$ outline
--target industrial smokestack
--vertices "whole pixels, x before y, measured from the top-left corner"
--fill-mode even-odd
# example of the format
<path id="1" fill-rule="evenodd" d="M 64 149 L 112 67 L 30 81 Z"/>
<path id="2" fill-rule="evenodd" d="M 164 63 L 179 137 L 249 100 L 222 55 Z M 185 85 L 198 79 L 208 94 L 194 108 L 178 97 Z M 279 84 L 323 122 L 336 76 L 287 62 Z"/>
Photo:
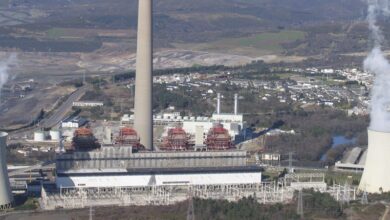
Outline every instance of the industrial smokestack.
<path id="1" fill-rule="evenodd" d="M 217 95 L 217 114 L 220 114 L 221 106 L 221 95 L 219 92 Z"/>
<path id="2" fill-rule="evenodd" d="M 139 0 L 138 30 L 137 39 L 137 50 L 136 67 L 135 110 L 134 127 L 139 134 L 141 143 L 146 149 L 151 150 L 153 149 L 153 123 L 152 100 L 152 89 L 153 79 L 152 75 L 153 67 L 153 42 L 152 23 L 153 25 L 152 16 L 152 0 Z"/>
<path id="3" fill-rule="evenodd" d="M 238 113 L 238 94 L 235 94 L 234 97 L 234 114 L 237 115 Z"/>
<path id="4" fill-rule="evenodd" d="M 12 193 L 9 180 L 7 167 L 6 158 L 6 142 L 8 135 L 7 133 L 1 132 L 0 133 L 0 167 L 1 165 L 0 172 L 0 210 L 3 210 L 8 209 L 12 207 L 13 199 Z"/>

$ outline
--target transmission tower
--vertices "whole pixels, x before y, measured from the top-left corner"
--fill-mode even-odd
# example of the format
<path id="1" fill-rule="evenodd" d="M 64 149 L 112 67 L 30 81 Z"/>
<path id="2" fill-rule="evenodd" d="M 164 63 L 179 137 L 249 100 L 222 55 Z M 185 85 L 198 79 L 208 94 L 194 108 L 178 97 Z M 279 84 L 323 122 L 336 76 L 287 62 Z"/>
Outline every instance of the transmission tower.
<path id="1" fill-rule="evenodd" d="M 94 212 L 95 212 L 92 206 L 90 206 L 89 211 L 89 220 L 93 220 Z"/>
<path id="2" fill-rule="evenodd" d="M 189 197 L 189 202 L 187 212 L 187 220 L 195 220 L 195 214 L 194 210 L 193 197 L 191 197 L 193 196 Z"/>
<path id="3" fill-rule="evenodd" d="M 344 186 L 343 193 L 343 195 L 342 202 L 346 204 L 349 204 L 351 199 L 350 198 L 350 192 L 349 187 L 350 189 L 348 182 L 346 182 Z"/>
<path id="4" fill-rule="evenodd" d="M 362 194 L 361 202 L 363 205 L 367 205 L 368 203 L 368 199 L 367 192 L 365 191 L 363 191 L 363 196 Z"/>
<path id="5" fill-rule="evenodd" d="M 304 215 L 303 204 L 303 192 L 301 188 L 299 191 L 298 198 L 297 211 L 297 215 L 299 215 L 302 219 Z"/>

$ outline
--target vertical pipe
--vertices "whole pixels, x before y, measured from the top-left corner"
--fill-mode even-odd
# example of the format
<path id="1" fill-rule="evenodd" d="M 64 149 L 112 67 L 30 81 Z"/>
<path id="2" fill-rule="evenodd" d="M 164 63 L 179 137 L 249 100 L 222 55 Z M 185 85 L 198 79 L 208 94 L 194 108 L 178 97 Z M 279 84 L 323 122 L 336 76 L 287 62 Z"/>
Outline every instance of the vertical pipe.
<path id="1" fill-rule="evenodd" d="M 153 67 L 153 38 L 152 23 L 153 25 L 152 16 L 152 0 L 139 0 L 138 30 L 137 39 L 136 77 L 135 96 L 135 112 L 134 127 L 137 131 L 140 137 L 141 144 L 148 150 L 153 150 L 153 124 L 152 101 L 152 87 L 153 79 L 152 75 Z"/>
<path id="2" fill-rule="evenodd" d="M 221 104 L 221 95 L 219 92 L 217 95 L 217 114 L 220 114 Z"/>
<path id="3" fill-rule="evenodd" d="M 235 94 L 234 97 L 234 114 L 237 115 L 238 113 L 238 94 Z"/>

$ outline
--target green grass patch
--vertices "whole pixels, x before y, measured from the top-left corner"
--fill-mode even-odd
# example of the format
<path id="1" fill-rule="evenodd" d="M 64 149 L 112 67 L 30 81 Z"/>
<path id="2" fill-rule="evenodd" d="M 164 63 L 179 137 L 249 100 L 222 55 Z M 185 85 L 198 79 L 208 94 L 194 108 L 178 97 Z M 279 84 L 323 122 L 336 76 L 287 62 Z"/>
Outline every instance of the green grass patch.
<path id="1" fill-rule="evenodd" d="M 50 38 L 56 39 L 57 38 L 63 37 L 65 35 L 65 31 L 61 28 L 52 28 L 46 31 L 46 36 Z"/>
<path id="2" fill-rule="evenodd" d="M 334 183 L 339 184 L 344 184 L 347 182 L 348 184 L 357 185 L 359 184 L 361 177 L 362 174 L 361 173 L 349 172 L 327 172 L 325 178 L 327 183 L 330 184 Z"/>
<path id="3" fill-rule="evenodd" d="M 39 206 L 39 201 L 38 203 L 37 199 L 29 197 L 28 198 L 23 196 L 17 196 L 16 195 L 15 200 L 16 205 L 14 209 L 17 210 L 36 210 Z"/>
<path id="4" fill-rule="evenodd" d="M 285 30 L 285 31 L 265 33 L 258 34 L 253 36 L 241 38 L 221 40 L 219 43 L 232 46 L 241 47 L 249 47 L 253 48 L 258 49 L 273 51 L 277 52 L 283 50 L 282 44 L 285 43 L 293 42 L 297 40 L 301 40 L 305 38 L 306 33 L 301 31 Z"/>
<path id="5" fill-rule="evenodd" d="M 281 49 L 281 44 L 284 43 L 292 42 L 300 39 L 304 39 L 305 35 L 305 33 L 300 31 L 280 31 L 282 32 L 272 33 L 264 33 L 256 35 L 252 37 L 238 39 L 239 46 L 253 47 L 261 49 L 268 49 L 270 50 Z"/>
<path id="6" fill-rule="evenodd" d="M 0 1 L 0 7 L 8 7 L 9 4 L 9 0 L 4 0 Z"/>
<path id="7" fill-rule="evenodd" d="M 293 30 L 285 30 L 277 32 L 269 32 L 261 33 L 253 35 L 247 37 L 233 38 L 226 38 L 215 41 L 203 43 L 195 44 L 173 44 L 178 48 L 184 48 L 186 49 L 191 48 L 192 50 L 203 51 L 209 51 L 221 53 L 228 53 L 240 55 L 251 56 L 259 56 L 279 54 L 284 52 L 283 44 L 305 39 L 306 35 L 306 32 Z"/>

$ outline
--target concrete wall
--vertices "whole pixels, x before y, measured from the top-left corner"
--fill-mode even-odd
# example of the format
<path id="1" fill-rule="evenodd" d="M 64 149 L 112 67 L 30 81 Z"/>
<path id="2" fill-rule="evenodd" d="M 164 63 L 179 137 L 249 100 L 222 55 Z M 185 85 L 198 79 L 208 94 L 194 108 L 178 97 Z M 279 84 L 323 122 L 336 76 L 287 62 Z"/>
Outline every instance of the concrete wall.
<path id="1" fill-rule="evenodd" d="M 11 208 L 11 206 L 13 202 L 13 198 L 10 186 L 7 168 L 6 157 L 6 142 L 8 135 L 7 133 L 1 132 L 0 135 L 0 165 L 0 208 L 1 210 Z"/>
<path id="2" fill-rule="evenodd" d="M 371 193 L 390 192 L 390 174 L 389 170 L 390 164 L 390 133 L 380 132 L 368 130 L 368 150 L 366 162 L 362 178 L 360 184 L 359 189 L 366 192 Z"/>

